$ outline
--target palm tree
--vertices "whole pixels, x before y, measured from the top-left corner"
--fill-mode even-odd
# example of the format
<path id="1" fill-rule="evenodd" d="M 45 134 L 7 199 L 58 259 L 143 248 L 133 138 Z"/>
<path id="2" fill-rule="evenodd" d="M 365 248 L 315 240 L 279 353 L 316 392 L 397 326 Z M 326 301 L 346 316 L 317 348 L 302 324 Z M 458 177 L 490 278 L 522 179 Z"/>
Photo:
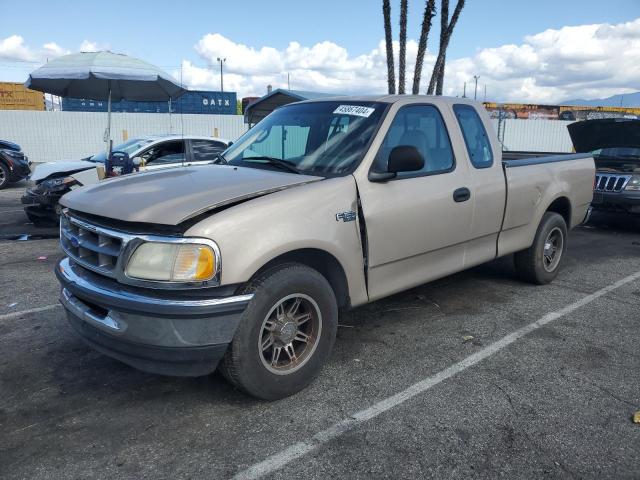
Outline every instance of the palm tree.
<path id="1" fill-rule="evenodd" d="M 448 14 L 449 0 L 441 0 L 441 30 L 439 52 L 432 74 L 427 93 L 432 95 L 435 91 L 438 96 L 442 94 L 446 57 L 446 51 L 454 29 L 466 0 L 458 0 L 451 19 L 448 18 Z"/>
<path id="2" fill-rule="evenodd" d="M 419 94 L 420 83 L 424 59 L 426 51 L 432 20 L 435 14 L 435 0 L 427 0 L 424 12 L 421 32 L 416 59 L 413 82 L 412 93 L 415 95 Z"/>
<path id="3" fill-rule="evenodd" d="M 391 9 L 389 0 L 383 0 L 383 10 L 384 24 L 386 48 L 387 66 L 388 92 L 390 94 L 395 94 L 395 81 L 394 60 L 392 39 L 391 18 Z"/>
<path id="4" fill-rule="evenodd" d="M 408 0 L 401 0 L 400 7 L 400 27 L 399 50 L 399 69 L 398 92 L 400 94 L 405 94 L 405 78 L 406 56 L 406 48 L 407 36 L 406 32 L 407 26 L 407 22 Z"/>

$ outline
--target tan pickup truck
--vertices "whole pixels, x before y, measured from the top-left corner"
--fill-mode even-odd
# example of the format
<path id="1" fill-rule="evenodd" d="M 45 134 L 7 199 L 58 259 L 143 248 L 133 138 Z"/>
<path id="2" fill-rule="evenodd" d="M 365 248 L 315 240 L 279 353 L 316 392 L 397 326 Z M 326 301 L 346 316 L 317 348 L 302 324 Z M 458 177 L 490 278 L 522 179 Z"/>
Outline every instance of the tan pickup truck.
<path id="1" fill-rule="evenodd" d="M 423 96 L 386 96 L 328 99 L 291 104 L 272 113 L 224 152 L 217 165 L 154 172 L 119 178 L 76 190 L 62 197 L 61 244 L 67 255 L 55 270 L 62 285 L 61 298 L 73 327 L 96 349 L 137 368 L 156 373 L 193 376 L 209 374 L 219 367 L 231 382 L 248 393 L 264 399 L 279 399 L 303 389 L 319 372 L 329 356 L 335 338 L 339 312 L 515 252 L 515 267 L 524 281 L 546 284 L 556 277 L 567 245 L 567 230 L 583 222 L 593 195 L 594 161 L 588 154 L 506 161 L 482 105 L 465 99 Z"/>

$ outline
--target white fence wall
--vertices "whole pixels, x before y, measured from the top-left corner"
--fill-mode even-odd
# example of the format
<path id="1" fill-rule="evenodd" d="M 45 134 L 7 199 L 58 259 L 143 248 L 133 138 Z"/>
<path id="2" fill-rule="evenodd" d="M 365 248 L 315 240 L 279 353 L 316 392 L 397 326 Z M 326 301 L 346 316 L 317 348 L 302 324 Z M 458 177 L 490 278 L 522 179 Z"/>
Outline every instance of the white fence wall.
<path id="1" fill-rule="evenodd" d="M 503 120 L 502 131 L 500 135 L 505 150 L 514 151 L 548 152 L 561 153 L 569 153 L 573 151 L 573 146 L 567 129 L 567 125 L 574 122 L 569 121 L 551 120 L 507 119 Z M 498 132 L 498 120 L 494 120 L 494 129 Z"/>
<path id="2" fill-rule="evenodd" d="M 0 138 L 18 143 L 33 162 L 76 160 L 93 154 L 104 149 L 103 137 L 107 118 L 105 113 L 94 112 L 0 111 Z M 112 136 L 115 144 L 122 142 L 125 134 L 130 138 L 140 135 L 170 133 L 216 136 L 234 141 L 248 129 L 241 115 L 215 115 L 140 113 L 112 113 Z M 506 151 L 572 152 L 572 145 L 566 126 L 573 122 L 554 120 L 505 119 L 503 123 L 501 137 Z M 498 121 L 494 119 L 494 130 L 498 130 Z"/>
<path id="3" fill-rule="evenodd" d="M 0 138 L 18 143 L 33 162 L 75 160 L 89 156 L 104 149 L 103 135 L 106 127 L 107 113 L 93 112 L 35 111 L 0 110 Z M 141 135 L 170 133 L 215 136 L 230 140 L 235 140 L 248 129 L 241 115 L 216 115 L 149 113 L 113 113 L 111 131 L 115 146 L 122 142 L 125 134 L 130 138 Z"/>

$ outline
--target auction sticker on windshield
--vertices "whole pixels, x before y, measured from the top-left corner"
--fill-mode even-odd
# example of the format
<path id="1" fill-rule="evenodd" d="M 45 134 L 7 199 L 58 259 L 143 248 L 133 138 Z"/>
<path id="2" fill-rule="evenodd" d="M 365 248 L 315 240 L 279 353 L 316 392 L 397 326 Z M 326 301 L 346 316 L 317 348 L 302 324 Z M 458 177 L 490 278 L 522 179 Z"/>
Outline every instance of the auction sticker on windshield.
<path id="1" fill-rule="evenodd" d="M 369 117 L 375 110 L 374 108 L 362 106 L 352 105 L 340 105 L 334 110 L 333 114 L 343 114 L 364 117 Z"/>

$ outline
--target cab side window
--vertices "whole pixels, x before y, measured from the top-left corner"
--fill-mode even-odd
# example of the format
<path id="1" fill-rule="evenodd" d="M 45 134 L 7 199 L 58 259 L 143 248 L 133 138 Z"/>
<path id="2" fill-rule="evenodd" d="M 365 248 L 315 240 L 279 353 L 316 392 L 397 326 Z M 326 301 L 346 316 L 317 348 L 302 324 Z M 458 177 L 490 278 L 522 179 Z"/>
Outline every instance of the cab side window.
<path id="1" fill-rule="evenodd" d="M 401 108 L 396 115 L 391 125 L 376 159 L 377 168 L 382 171 L 386 171 L 387 162 L 392 149 L 398 146 L 413 146 L 422 154 L 425 163 L 422 170 L 413 172 L 400 172 L 396 178 L 403 178 L 448 172 L 454 168 L 454 157 L 446 127 L 438 109 L 430 105 L 416 105 Z"/>
<path id="2" fill-rule="evenodd" d="M 475 109 L 471 106 L 458 104 L 453 107 L 456 116 L 464 138 L 468 154 L 472 165 L 476 168 L 487 168 L 493 166 L 493 155 L 490 142 L 481 119 Z"/>

